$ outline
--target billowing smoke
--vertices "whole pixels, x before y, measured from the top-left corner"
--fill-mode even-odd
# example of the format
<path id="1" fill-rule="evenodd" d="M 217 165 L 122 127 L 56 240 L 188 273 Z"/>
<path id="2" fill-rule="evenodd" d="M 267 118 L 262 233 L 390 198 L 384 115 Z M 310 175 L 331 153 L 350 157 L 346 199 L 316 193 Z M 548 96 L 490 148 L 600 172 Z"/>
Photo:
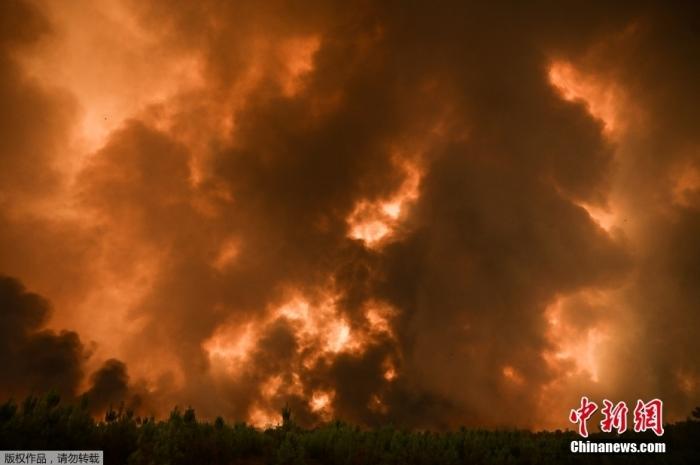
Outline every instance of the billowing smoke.
<path id="1" fill-rule="evenodd" d="M 64 331 L 57 332 L 41 328 L 48 318 L 50 311 L 49 303 L 39 295 L 27 291 L 18 280 L 0 275 L 0 360 L 2 364 L 3 381 L 0 387 L 0 394 L 5 398 L 16 398 L 30 394 L 42 394 L 51 390 L 70 401 L 74 400 L 80 391 L 83 380 L 84 365 L 90 354 L 75 331 Z M 89 389 L 85 393 L 90 409 L 96 413 L 103 413 L 110 405 L 117 406 L 123 404 L 131 408 L 140 406 L 141 398 L 130 391 L 125 364 L 119 360 L 111 359 L 92 375 Z"/>
<path id="2" fill-rule="evenodd" d="M 698 16 L 662 5 L 488 5 L 482 2 L 430 5 L 359 2 L 123 2 L 99 5 L 83 1 L 62 9 L 50 2 L 13 2 L 2 5 L 0 95 L 7 106 L 0 127 L 4 140 L 0 162 L 0 269 L 52 301 L 55 311 L 49 319 L 45 301 L 8 279 L 2 299 L 15 342 L 2 349 L 16 359 L 0 390 L 15 394 L 53 384 L 73 396 L 85 392 L 99 409 L 124 401 L 145 413 L 162 414 L 175 404 L 194 406 L 202 417 L 221 415 L 262 425 L 278 421 L 279 408 L 288 403 L 300 423 L 310 425 L 338 417 L 369 426 L 389 422 L 415 427 L 496 426 L 561 427 L 581 395 L 622 400 L 662 397 L 668 419 L 684 417 L 700 399 L 697 327 L 700 301 L 700 149 L 695 112 L 699 105 Z M 52 355 L 65 354 L 61 371 L 42 370 L 49 348 Z M 44 328 L 70 328 L 78 332 L 56 333 Z"/>
<path id="3" fill-rule="evenodd" d="M 2 394 L 6 397 L 34 391 L 41 392 L 46 389 L 55 389 L 58 393 L 72 395 L 77 388 L 82 375 L 81 360 L 84 356 L 84 349 L 78 335 L 70 330 L 58 333 L 48 330 L 39 330 L 48 317 L 48 303 L 38 295 L 27 292 L 17 280 L 0 275 L 0 357 L 3 373 Z"/>

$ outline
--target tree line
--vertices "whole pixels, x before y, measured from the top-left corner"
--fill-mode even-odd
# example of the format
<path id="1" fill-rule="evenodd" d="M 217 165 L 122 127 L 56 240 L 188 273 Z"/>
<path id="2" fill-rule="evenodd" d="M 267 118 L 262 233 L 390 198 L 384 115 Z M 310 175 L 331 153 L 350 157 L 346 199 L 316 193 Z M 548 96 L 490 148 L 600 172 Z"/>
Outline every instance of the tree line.
<path id="1" fill-rule="evenodd" d="M 43 396 L 29 396 L 19 403 L 10 400 L 0 405 L 0 450 L 103 450 L 106 464 L 134 465 L 229 464 L 311 465 L 316 464 L 340 465 L 527 464 L 626 464 L 647 463 L 700 464 L 700 409 L 695 409 L 687 420 L 668 425 L 662 439 L 650 434 L 627 432 L 622 435 L 595 433 L 586 440 L 595 441 L 667 442 L 667 454 L 572 454 L 569 449 L 570 441 L 582 439 L 572 431 L 535 432 L 520 430 L 491 430 L 462 428 L 449 432 L 413 431 L 392 426 L 366 429 L 337 420 L 312 429 L 302 429 L 294 423 L 291 410 L 282 409 L 280 425 L 261 430 L 245 423 L 228 423 L 221 416 L 212 421 L 199 421 L 193 408 L 174 408 L 166 420 L 138 416 L 123 407 L 109 408 L 102 419 L 97 420 L 90 414 L 87 397 L 76 403 L 63 403 L 57 394 L 51 392 Z"/>

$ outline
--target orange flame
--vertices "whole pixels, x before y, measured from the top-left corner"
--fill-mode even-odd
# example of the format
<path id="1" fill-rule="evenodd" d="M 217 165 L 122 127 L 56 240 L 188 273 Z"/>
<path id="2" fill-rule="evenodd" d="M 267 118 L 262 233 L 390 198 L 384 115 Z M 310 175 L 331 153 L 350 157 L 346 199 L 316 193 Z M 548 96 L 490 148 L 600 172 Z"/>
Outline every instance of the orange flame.
<path id="1" fill-rule="evenodd" d="M 347 220 L 349 227 L 348 237 L 362 241 L 370 248 L 379 248 L 391 237 L 399 223 L 408 205 L 418 198 L 421 173 L 415 165 L 404 163 L 401 167 L 405 174 L 404 181 L 396 193 L 389 198 L 371 202 L 366 200 L 359 200 Z"/>

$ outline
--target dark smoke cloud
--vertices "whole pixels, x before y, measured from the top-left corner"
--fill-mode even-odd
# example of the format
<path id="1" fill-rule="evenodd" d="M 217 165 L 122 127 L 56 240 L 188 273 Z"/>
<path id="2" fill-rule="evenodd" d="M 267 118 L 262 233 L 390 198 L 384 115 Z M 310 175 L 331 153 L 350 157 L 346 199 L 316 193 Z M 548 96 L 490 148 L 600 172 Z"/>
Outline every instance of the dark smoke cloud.
<path id="1" fill-rule="evenodd" d="M 105 412 L 110 407 L 115 408 L 127 399 L 129 395 L 128 390 L 128 375 L 126 369 L 126 365 L 121 361 L 114 359 L 108 359 L 104 365 L 91 376 L 92 386 L 89 390 L 85 392 L 90 406 L 93 411 L 99 413 Z"/>
<path id="2" fill-rule="evenodd" d="M 312 399 L 326 399 L 333 415 L 371 426 L 391 421 L 415 427 L 452 427 L 461 425 L 565 425 L 567 411 L 581 395 L 625 398 L 662 397 L 672 415 L 683 416 L 698 399 L 697 329 L 700 183 L 687 182 L 678 195 L 679 172 L 700 172 L 695 110 L 698 106 L 697 17 L 653 2 L 635 6 L 582 3 L 577 5 L 456 3 L 436 5 L 414 3 L 160 2 L 124 2 L 134 21 L 152 33 L 160 56 L 197 56 L 202 83 L 130 114 L 84 162 L 66 195 L 82 222 L 19 219 L 9 214 L 33 196 L 51 198 L 63 179 L 52 168 L 50 147 L 60 145 L 74 118 L 66 91 L 44 89 L 24 76 L 11 55 L 51 29 L 39 11 L 13 3 L 15 22 L 3 22 L 1 89 L 19 116 L 0 123 L 0 133 L 16 136 L 2 155 L 2 244 L 34 253 L 2 253 L 1 267 L 59 293 L 48 272 L 33 271 L 29 265 L 54 256 L 63 275 L 75 278 L 64 292 L 77 302 L 97 287 L 135 281 L 142 293 L 116 308 L 90 310 L 97 320 L 119 313 L 112 346 L 98 342 L 105 364 L 93 363 L 89 396 L 99 409 L 123 400 L 163 412 L 174 403 L 194 405 L 205 417 L 220 415 L 251 419 L 289 403 L 301 424 L 312 424 L 328 418 Z M 570 62 L 598 83 L 615 82 L 623 91 L 629 129 L 611 136 L 586 99 L 566 99 L 550 80 L 549 67 L 557 60 Z M 419 191 L 403 207 L 387 239 L 375 246 L 349 234 L 359 205 L 385 201 L 402 189 L 410 169 L 420 173 Z M 562 323 L 573 335 L 606 328 L 611 339 L 600 381 L 576 370 L 576 361 L 551 359 L 561 349 L 549 315 L 556 306 Z M 40 332 L 47 313 L 34 309 L 13 316 L 12 327 L 26 328 L 20 343 L 26 359 L 41 363 L 41 347 L 73 340 L 76 370 L 64 389 L 75 392 L 80 375 L 81 344 L 75 333 Z M 362 350 L 318 349 L 333 329 L 325 312 L 329 301 L 352 335 L 363 335 Z M 208 347 L 215 338 L 230 347 L 243 340 L 248 325 L 254 334 L 244 357 L 222 371 Z M 619 230 L 604 230 L 586 210 L 613 206 L 618 209 Z M 391 307 L 390 331 L 375 331 L 366 309 Z M 28 361 L 6 390 L 27 390 L 36 370 Z M 309 308 L 303 319 L 280 311 L 301 295 Z"/>
<path id="3" fill-rule="evenodd" d="M 29 392 L 42 392 L 49 389 L 54 389 L 61 395 L 72 396 L 76 390 L 82 376 L 82 362 L 85 357 L 84 348 L 77 334 L 71 331 L 54 332 L 40 329 L 46 321 L 49 311 L 49 305 L 42 297 L 26 291 L 19 281 L 9 277 L 0 276 L 0 358 L 3 368 L 3 381 L 0 391 L 4 397 L 23 395 Z"/>
<path id="4" fill-rule="evenodd" d="M 63 330 L 59 332 L 43 329 L 50 312 L 50 305 L 43 297 L 27 291 L 18 280 L 5 276 L 0 276 L 0 358 L 3 368 L 3 381 L 0 392 L 3 397 L 20 397 L 30 393 L 39 394 L 53 390 L 66 400 L 74 400 L 78 394 L 84 373 L 84 364 L 90 356 L 76 332 Z M 109 359 L 95 372 L 90 376 L 90 388 L 84 393 L 87 397 L 91 410 L 98 415 L 104 413 L 107 408 L 125 403 L 130 408 L 142 406 L 143 402 L 137 386 L 130 386 L 126 365 L 119 360 Z"/>

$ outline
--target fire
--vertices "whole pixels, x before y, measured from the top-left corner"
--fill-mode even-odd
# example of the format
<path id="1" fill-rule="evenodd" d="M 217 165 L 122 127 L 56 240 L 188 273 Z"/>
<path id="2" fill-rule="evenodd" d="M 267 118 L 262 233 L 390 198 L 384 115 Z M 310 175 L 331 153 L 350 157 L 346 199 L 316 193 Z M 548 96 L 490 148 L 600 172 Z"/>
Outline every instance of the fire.
<path id="1" fill-rule="evenodd" d="M 209 360 L 213 368 L 220 369 L 227 373 L 233 374 L 238 372 L 238 369 L 246 363 L 249 355 L 255 347 L 256 337 L 256 332 L 253 324 L 249 323 L 241 326 L 233 324 L 220 326 L 209 339 L 206 340 L 202 345 L 203 350 L 208 354 Z"/>
<path id="2" fill-rule="evenodd" d="M 282 385 L 282 377 L 279 375 L 275 375 L 271 377 L 262 385 L 261 390 L 262 395 L 266 398 L 271 398 L 275 396 L 279 391 Z"/>
<path id="3" fill-rule="evenodd" d="M 260 398 L 257 406 L 249 412 L 249 422 L 260 427 L 271 425 L 276 417 L 269 409 L 274 400 L 286 396 L 307 396 L 309 391 L 300 374 L 314 365 L 320 359 L 332 359 L 340 353 L 362 354 L 377 341 L 387 337 L 393 337 L 392 319 L 397 311 L 386 302 L 370 301 L 365 306 L 364 312 L 367 322 L 352 326 L 337 304 L 338 296 L 330 290 L 311 298 L 297 291 L 291 291 L 281 305 L 271 307 L 267 316 L 261 319 L 244 322 L 231 322 L 220 326 L 202 345 L 214 372 L 227 378 L 236 377 L 245 372 L 251 362 L 250 357 L 257 345 L 260 335 L 264 333 L 266 328 L 282 319 L 286 320 L 294 334 L 297 345 L 297 351 L 289 367 L 268 376 L 257 385 Z M 308 401 L 309 409 L 325 420 L 330 419 L 333 413 L 332 404 L 335 392 L 331 390 L 313 390 Z M 385 380 L 392 381 L 399 376 L 393 360 L 387 359 L 383 365 Z"/>
<path id="4" fill-rule="evenodd" d="M 565 299 L 560 298 L 548 307 L 545 313 L 549 327 L 548 335 L 556 350 L 545 354 L 545 358 L 553 365 L 557 365 L 563 361 L 573 362 L 575 369 L 566 373 L 570 375 L 584 373 L 594 382 L 600 382 L 600 374 L 601 348 L 608 339 L 607 333 L 603 327 L 595 326 L 584 328 L 579 328 L 564 319 L 563 310 Z"/>
<path id="5" fill-rule="evenodd" d="M 258 406 L 255 406 L 249 410 L 248 419 L 249 417 L 249 423 L 258 428 L 266 428 L 274 426 L 278 424 L 280 417 L 278 413 Z"/>
<path id="6" fill-rule="evenodd" d="M 393 309 L 385 305 L 377 304 L 369 306 L 365 312 L 365 316 L 370 326 L 371 331 L 378 333 L 387 333 L 391 335 L 392 331 L 389 319 L 393 314 Z"/>
<path id="7" fill-rule="evenodd" d="M 398 374 L 395 367 L 394 366 L 389 360 L 385 365 L 385 370 L 383 376 L 385 380 L 390 382 L 394 380 L 398 377 Z"/>
<path id="8" fill-rule="evenodd" d="M 330 295 L 313 305 L 303 298 L 298 296 L 294 297 L 288 302 L 277 309 L 274 315 L 287 319 L 294 329 L 297 340 L 303 351 L 313 355 L 304 361 L 308 367 L 314 363 L 317 358 L 326 355 L 344 352 L 356 352 L 362 350 L 363 343 L 360 335 L 352 331 L 348 323 L 338 311 L 335 302 L 335 296 Z"/>
<path id="9" fill-rule="evenodd" d="M 309 355 L 305 362 L 306 366 L 311 366 L 319 357 L 342 353 L 362 353 L 376 338 L 388 336 L 393 338 L 393 332 L 390 321 L 396 313 L 394 309 L 386 303 L 375 301 L 367 302 L 365 310 L 366 326 L 353 327 L 341 313 L 336 304 L 337 297 L 329 292 L 325 297 L 312 304 L 301 296 L 294 296 L 286 303 L 281 306 L 273 313 L 274 317 L 287 319 L 294 329 L 297 340 L 303 352 Z"/>
<path id="10" fill-rule="evenodd" d="M 360 202 L 351 216 L 350 222 L 353 226 L 350 232 L 350 237 L 361 240 L 371 247 L 377 244 L 391 232 L 390 228 L 381 218 L 377 219 L 371 219 L 367 217 L 377 214 L 373 210 L 374 206 L 368 203 Z M 366 217 L 361 220 L 357 218 L 362 216 Z"/>
<path id="11" fill-rule="evenodd" d="M 314 392 L 309 402 L 309 408 L 314 412 L 318 414 L 326 421 L 330 420 L 333 414 L 332 401 L 335 395 L 335 390 L 326 391 L 319 390 Z"/>
<path id="12" fill-rule="evenodd" d="M 389 198 L 376 201 L 359 200 L 347 220 L 349 227 L 348 237 L 363 241 L 369 248 L 377 248 L 384 244 L 387 239 L 391 237 L 399 223 L 407 207 L 418 198 L 421 173 L 416 166 L 409 163 L 404 163 L 399 166 L 404 172 L 405 178 L 398 191 Z"/>
<path id="13" fill-rule="evenodd" d="M 331 332 L 327 346 L 327 350 L 337 353 L 344 349 L 350 340 L 350 328 L 345 321 L 340 321 L 332 322 L 331 327 Z"/>
<path id="14" fill-rule="evenodd" d="M 592 220 L 607 232 L 611 232 L 616 225 L 618 215 L 610 209 L 605 209 L 582 202 L 577 204 L 585 209 Z"/>

